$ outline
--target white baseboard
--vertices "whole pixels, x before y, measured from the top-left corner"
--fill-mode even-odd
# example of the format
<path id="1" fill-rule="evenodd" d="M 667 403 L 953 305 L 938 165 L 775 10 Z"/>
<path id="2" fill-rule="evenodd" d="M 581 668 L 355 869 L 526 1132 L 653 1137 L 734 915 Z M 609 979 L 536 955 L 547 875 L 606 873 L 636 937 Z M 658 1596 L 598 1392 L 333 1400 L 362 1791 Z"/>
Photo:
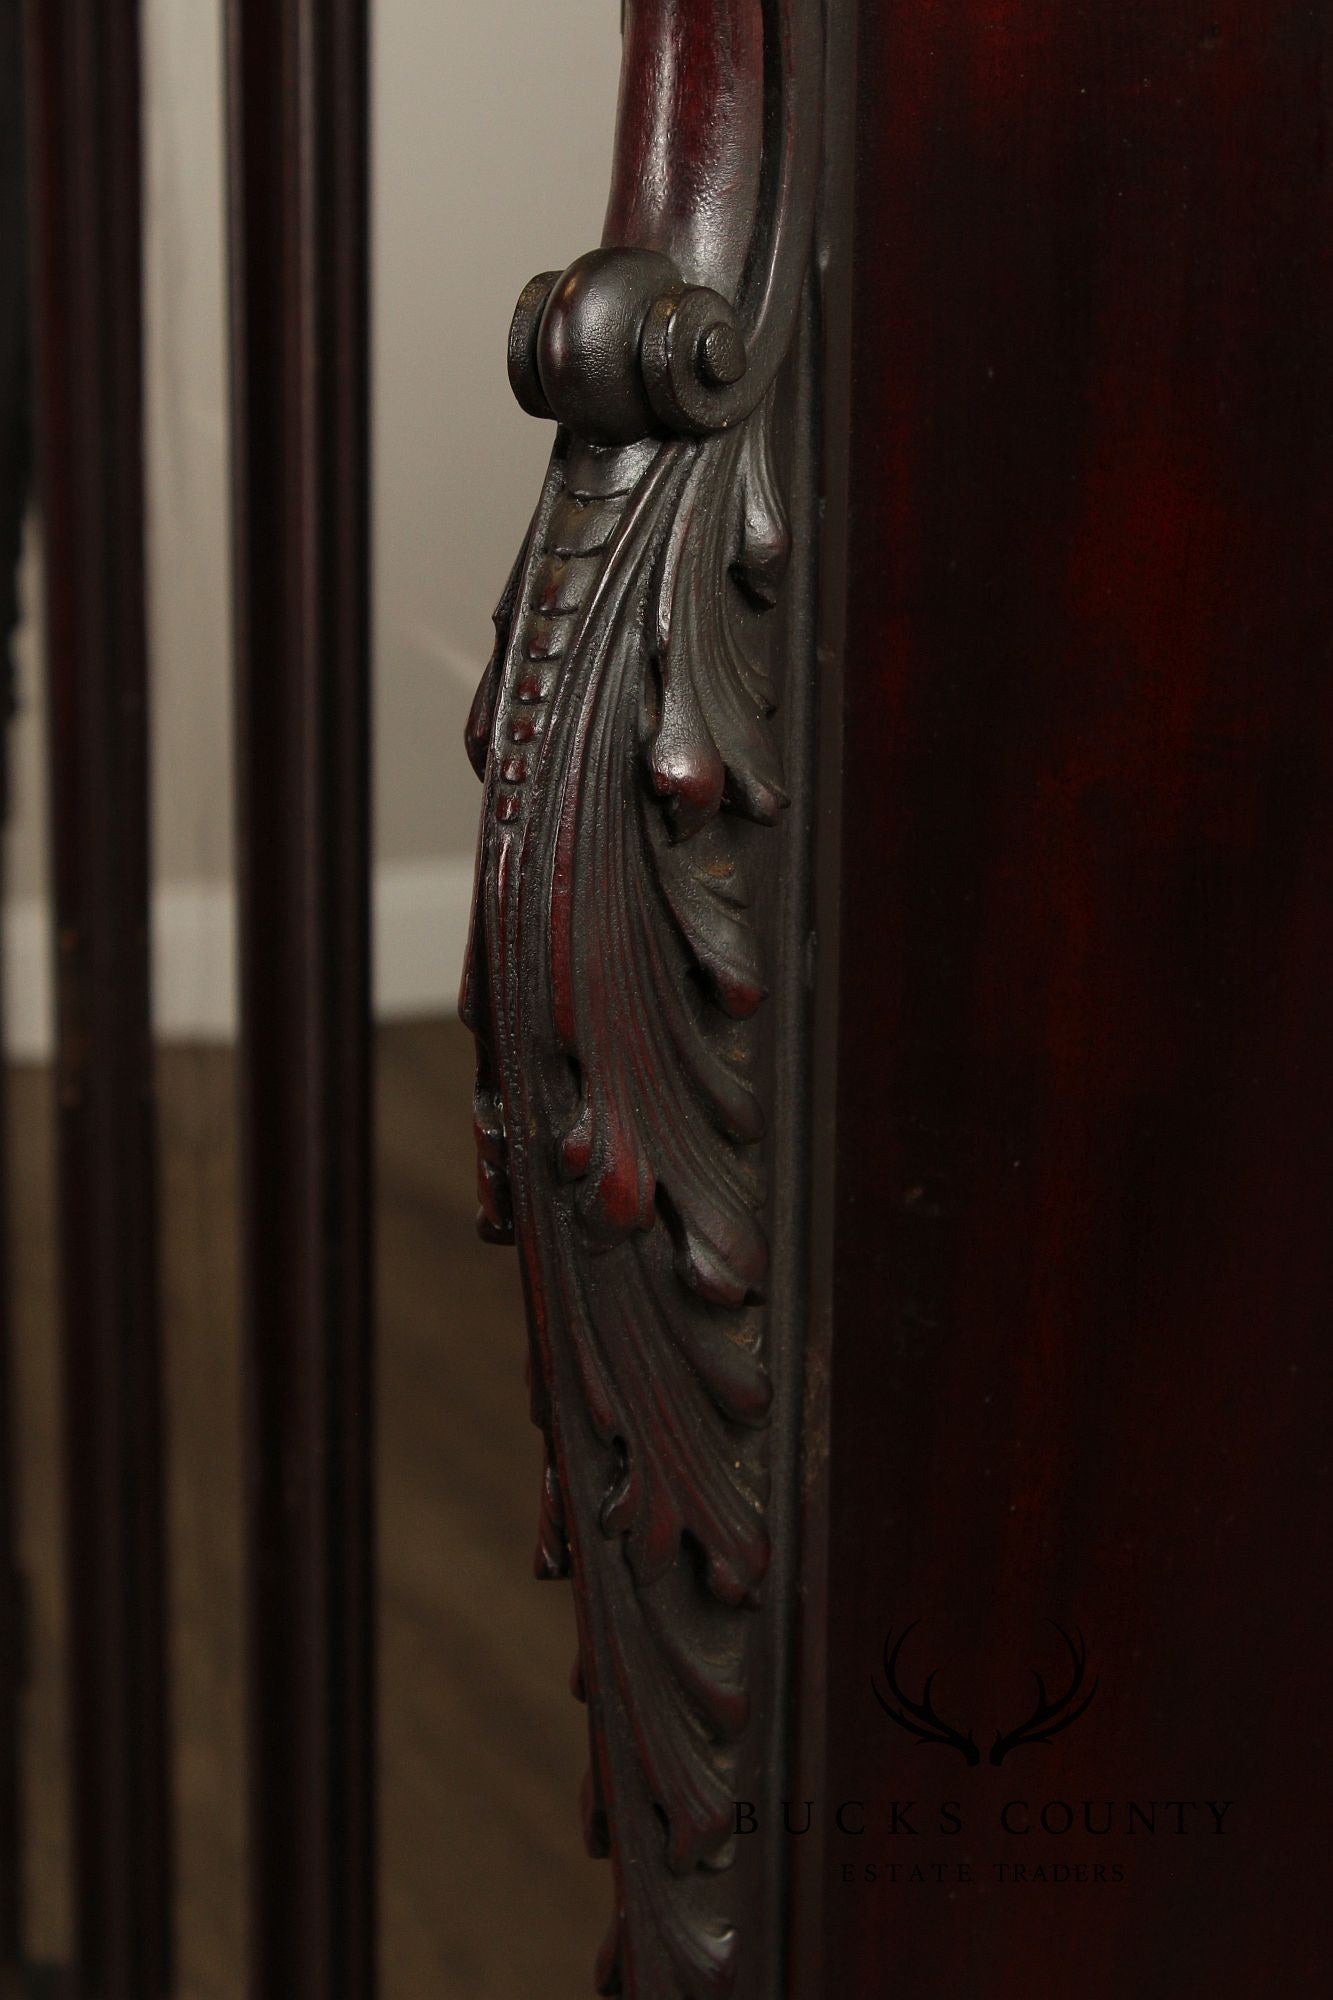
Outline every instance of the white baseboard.
<path id="1" fill-rule="evenodd" d="M 473 871 L 470 859 L 431 859 L 385 864 L 376 870 L 373 889 L 375 1015 L 382 1019 L 455 1012 L 471 903 Z M 231 884 L 173 884 L 160 887 L 153 898 L 155 1030 L 162 1041 L 227 1042 L 236 1033 L 235 898 Z M 6 1050 L 11 1060 L 44 1061 L 52 1052 L 52 955 L 49 911 L 45 903 L 33 897 L 9 905 L 4 920 L 4 1011 Z"/>

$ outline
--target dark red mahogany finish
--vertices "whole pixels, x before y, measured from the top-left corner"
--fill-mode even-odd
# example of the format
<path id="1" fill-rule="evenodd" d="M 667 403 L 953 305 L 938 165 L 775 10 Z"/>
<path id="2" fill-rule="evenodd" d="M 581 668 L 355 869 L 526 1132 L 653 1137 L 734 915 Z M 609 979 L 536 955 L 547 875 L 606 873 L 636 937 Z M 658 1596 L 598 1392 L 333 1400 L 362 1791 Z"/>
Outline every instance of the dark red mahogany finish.
<path id="1" fill-rule="evenodd" d="M 827 1664 L 827 1763 L 806 1773 L 825 1815 L 842 1799 L 864 1801 L 865 1838 L 827 1837 L 820 1895 L 801 1903 L 797 1993 L 990 2000 L 1314 1993 L 1326 1977 L 1329 1343 L 1333 1303 L 1333 456 L 1330 452 L 1333 14 L 1321 5 L 1169 0 L 960 0 L 956 6 L 860 6 L 850 491 L 842 742 L 841 952 L 832 966 L 838 1069 L 826 1630 L 813 1644 L 807 1702 Z M 978 1740 L 982 1763 L 912 1740 L 883 1715 L 870 1686 L 887 1631 L 918 1618 L 901 1675 Z M 1082 1629 L 1098 1694 L 1068 1731 L 989 1763 L 993 1734 L 1027 1715 L 1037 1666 L 1054 1694 L 1070 1661 L 1048 1619 Z M 1112 1835 L 1002 1836 L 996 1814 L 1011 1800 L 1116 1803 Z M 890 1884 L 887 1866 L 965 1862 L 974 1880 Z M 1000 1883 L 995 1862 L 1072 1866 L 1067 1883 Z M 1179 1836 L 1173 1801 L 1233 1801 L 1220 1838 L 1199 1803 Z M 1124 1833 L 1127 1801 L 1158 1802 L 1158 1834 Z M 892 1832 L 892 1801 L 912 1801 L 921 1837 Z M 940 1836 L 938 1804 L 953 1800 L 966 1831 Z M 1103 1864 L 1109 1880 L 1077 1882 L 1075 1864 Z M 843 1880 L 874 1861 L 875 1887 Z"/>
<path id="2" fill-rule="evenodd" d="M 74 1992 L 80 2000 L 160 2000 L 170 1989 L 170 1879 L 152 1047 L 150 1022 L 147 684 L 143 528 L 139 7 L 136 0 L 29 0 L 26 11 L 35 291 L 39 491 L 43 528 L 57 994 L 59 1202 L 74 1878 Z"/>
<path id="3" fill-rule="evenodd" d="M 375 1990 L 373 1429 L 370 1174 L 368 214 L 368 14 L 363 0 L 228 0 L 242 1025 L 241 1161 L 243 1181 L 250 1711 L 251 2000 L 368 2000 Z"/>
<path id="4" fill-rule="evenodd" d="M 634 0 L 628 8 L 617 161 L 603 247 L 524 288 L 508 342 L 511 380 L 525 409 L 559 420 L 549 477 L 496 621 L 498 644 L 472 713 L 468 747 L 486 787 L 474 935 L 462 1006 L 479 1042 L 477 1109 L 483 1232 L 518 1244 L 531 1317 L 534 1414 L 548 1441 L 538 1572 L 573 1579 L 592 1751 L 584 1814 L 588 1847 L 614 1861 L 615 1912 L 597 1990 L 649 2000 L 764 2000 L 782 1984 L 782 1843 L 773 1830 L 784 1768 L 799 1347 L 791 1203 L 799 1122 L 810 657 L 807 630 L 811 413 L 790 360 L 800 342 L 819 159 L 822 22 L 816 0 Z M 735 1799 L 754 1799 L 769 1824 L 756 1840 L 735 1838 Z"/>

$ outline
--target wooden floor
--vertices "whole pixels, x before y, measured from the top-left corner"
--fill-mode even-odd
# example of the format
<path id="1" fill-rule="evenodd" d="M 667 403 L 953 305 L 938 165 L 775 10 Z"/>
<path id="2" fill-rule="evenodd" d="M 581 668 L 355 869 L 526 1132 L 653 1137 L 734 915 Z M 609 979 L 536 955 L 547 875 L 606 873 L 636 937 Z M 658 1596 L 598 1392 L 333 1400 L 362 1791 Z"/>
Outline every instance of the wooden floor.
<path id="1" fill-rule="evenodd" d="M 583 1854 L 576 1801 L 586 1759 L 583 1715 L 567 1693 L 574 1638 L 566 1589 L 531 1580 L 539 1456 L 527 1415 L 521 1311 L 513 1252 L 482 1247 L 475 1234 L 468 1042 L 457 1024 L 434 1022 L 385 1028 L 380 1037 L 380 1469 L 383 1995 L 400 2000 L 583 2000 L 608 1909 L 609 1876 Z M 172 1433 L 171 1514 L 181 1989 L 184 2000 L 241 2000 L 244 1931 L 241 1652 L 233 1072 L 223 1050 L 166 1050 L 160 1073 L 164 1167 L 164 1273 Z M 34 1643 L 27 1737 L 32 1945 L 41 1958 L 63 1960 L 68 1919 L 62 1761 L 61 1651 L 49 1074 L 21 1069 L 10 1080 L 24 1553 L 32 1578 Z"/>

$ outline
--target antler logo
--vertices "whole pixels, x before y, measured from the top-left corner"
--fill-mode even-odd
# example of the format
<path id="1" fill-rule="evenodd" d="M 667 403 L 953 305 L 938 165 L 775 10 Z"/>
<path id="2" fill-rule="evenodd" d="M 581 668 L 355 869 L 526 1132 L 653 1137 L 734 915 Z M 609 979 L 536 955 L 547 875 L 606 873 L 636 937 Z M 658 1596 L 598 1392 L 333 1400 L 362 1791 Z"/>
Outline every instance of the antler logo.
<path id="1" fill-rule="evenodd" d="M 897 1705 L 891 1704 L 880 1691 L 876 1679 L 872 1675 L 872 1689 L 881 1708 L 901 1728 L 913 1735 L 917 1744 L 937 1744 L 957 1750 L 971 1767 L 979 1764 L 982 1757 L 971 1731 L 965 1736 L 939 1716 L 933 1705 L 932 1692 L 939 1670 L 933 1668 L 927 1676 L 920 1700 L 915 1702 L 903 1691 L 898 1678 L 898 1665 L 903 1648 L 920 1620 L 905 1628 L 891 1651 L 892 1632 L 886 1635 L 882 1658 L 885 1679 Z"/>
<path id="2" fill-rule="evenodd" d="M 891 1630 L 885 1639 L 881 1662 L 888 1695 L 881 1691 L 877 1676 L 872 1676 L 872 1692 L 886 1715 L 920 1745 L 933 1744 L 956 1750 L 972 1768 L 982 1761 L 971 1727 L 965 1734 L 937 1713 L 932 1695 L 939 1669 L 929 1671 L 919 1699 L 913 1701 L 900 1684 L 899 1663 L 908 1639 L 918 1626 L 918 1620 L 904 1629 L 895 1644 Z M 1097 1677 L 1084 1693 L 1088 1652 L 1081 1634 L 1072 1635 L 1054 1620 L 1048 1621 L 1064 1643 L 1070 1659 L 1070 1678 L 1066 1691 L 1052 1700 L 1040 1671 L 1032 1670 L 1038 1698 L 1029 1716 L 1010 1731 L 997 1730 L 988 1758 L 992 1766 L 1000 1766 L 1012 1750 L 1048 1742 L 1083 1716 L 1098 1690 Z"/>

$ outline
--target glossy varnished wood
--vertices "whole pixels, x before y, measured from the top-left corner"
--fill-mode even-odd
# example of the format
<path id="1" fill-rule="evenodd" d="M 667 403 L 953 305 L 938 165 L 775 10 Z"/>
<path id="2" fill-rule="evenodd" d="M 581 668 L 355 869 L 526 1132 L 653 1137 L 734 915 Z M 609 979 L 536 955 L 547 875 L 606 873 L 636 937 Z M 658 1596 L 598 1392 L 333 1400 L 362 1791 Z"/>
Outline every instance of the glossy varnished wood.
<path id="1" fill-rule="evenodd" d="M 836 1179 L 827 1293 L 833 1332 L 824 1644 L 827 1761 L 809 1773 L 822 1807 L 864 1800 L 868 1836 L 827 1835 L 817 1921 L 821 1993 L 1008 1996 L 1313 1993 L 1326 1969 L 1320 1746 L 1326 1742 L 1328 1327 L 1332 1307 L 1333 1083 L 1324 1002 L 1333 961 L 1333 479 L 1325 441 L 1333 356 L 1329 128 L 1333 22 L 1308 5 L 1038 5 L 861 9 L 841 793 L 841 947 L 827 973 L 837 1025 Z M 1234 1800 L 1225 1836 L 1073 1838 L 998 1837 L 995 1815 L 1012 1800 Z M 1050 1618 L 1082 1627 L 1100 1690 L 1078 1725 L 993 1767 L 984 1754 L 1032 1701 L 1030 1668 L 1059 1677 Z M 896 1730 L 870 1691 L 886 1632 L 917 1618 L 911 1681 L 979 1731 L 981 1768 Z M 1002 1885 L 998 1861 L 1118 1865 L 1124 1882 Z M 973 1881 L 893 1886 L 887 1864 L 963 1862 Z M 892 1835 L 893 1800 L 916 1800 L 924 1836 Z M 966 1835 L 939 1836 L 935 1801 L 959 1800 Z M 843 1879 L 873 1861 L 876 1886 Z"/>
<path id="2" fill-rule="evenodd" d="M 616 166 L 603 246 L 524 288 L 509 337 L 509 377 L 525 410 L 558 420 L 549 475 L 496 620 L 497 645 L 471 713 L 467 747 L 486 788 L 464 1014 L 479 1039 L 477 1122 L 482 1231 L 517 1244 L 531 1316 L 534 1417 L 547 1437 L 538 1572 L 574 1584 L 591 1752 L 583 1837 L 613 1862 L 615 1905 L 596 1990 L 652 2000 L 709 1995 L 761 2000 L 782 1980 L 784 1857 L 773 1827 L 786 1762 L 785 1693 L 793 1570 L 792 1493 L 800 1375 L 794 1141 L 801 1117 L 809 633 L 809 363 L 797 370 L 819 164 L 824 14 L 814 0 L 632 0 L 627 8 Z M 736 1838 L 736 1799 L 757 1801 L 765 1825 L 754 1841 Z"/>
<path id="3" fill-rule="evenodd" d="M 92 2000 L 156 2000 L 170 1988 L 170 1885 L 153 1094 L 149 997 L 147 696 L 143 534 L 139 6 L 128 0 L 93 9 L 74 0 L 33 0 L 26 12 L 36 315 L 39 498 L 43 518 L 57 996 L 60 1254 L 69 1599 L 75 1992 Z"/>
<path id="4" fill-rule="evenodd" d="M 237 691 L 243 1048 L 241 1150 L 245 1249 L 244 1334 L 248 1362 L 252 1998 L 368 1996 L 375 1988 L 369 961 L 368 33 L 365 0 L 229 0 L 228 17 L 233 331 Z"/>

